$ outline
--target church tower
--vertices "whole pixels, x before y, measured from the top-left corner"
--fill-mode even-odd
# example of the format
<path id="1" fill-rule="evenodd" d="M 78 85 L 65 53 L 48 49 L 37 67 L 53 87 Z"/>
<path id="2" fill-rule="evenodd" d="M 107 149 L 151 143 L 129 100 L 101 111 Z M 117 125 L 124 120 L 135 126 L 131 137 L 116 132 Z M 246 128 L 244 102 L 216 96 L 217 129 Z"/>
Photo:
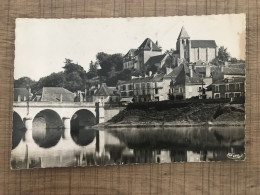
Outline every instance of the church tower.
<path id="1" fill-rule="evenodd" d="M 183 26 L 182 28 L 179 35 L 176 43 L 176 48 L 178 52 L 179 50 L 179 57 L 181 61 L 184 60 L 188 62 L 190 61 L 190 57 L 191 43 L 190 38 L 187 32 Z"/>

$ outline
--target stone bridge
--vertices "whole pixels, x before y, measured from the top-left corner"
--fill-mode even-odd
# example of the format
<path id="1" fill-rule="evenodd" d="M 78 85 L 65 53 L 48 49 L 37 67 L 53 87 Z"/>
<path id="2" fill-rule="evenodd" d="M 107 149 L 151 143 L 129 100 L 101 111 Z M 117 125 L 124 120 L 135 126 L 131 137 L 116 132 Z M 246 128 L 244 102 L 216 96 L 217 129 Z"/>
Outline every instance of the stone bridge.
<path id="1" fill-rule="evenodd" d="M 36 126 L 44 120 L 45 128 L 61 128 L 65 129 L 64 134 L 65 137 L 70 135 L 71 122 L 73 117 L 77 117 L 77 122 L 79 126 L 88 125 L 95 125 L 93 124 L 104 122 L 104 107 L 94 102 L 93 103 L 85 102 L 13 102 L 13 129 L 26 128 L 25 140 L 32 140 L 32 132 L 33 126 Z"/>

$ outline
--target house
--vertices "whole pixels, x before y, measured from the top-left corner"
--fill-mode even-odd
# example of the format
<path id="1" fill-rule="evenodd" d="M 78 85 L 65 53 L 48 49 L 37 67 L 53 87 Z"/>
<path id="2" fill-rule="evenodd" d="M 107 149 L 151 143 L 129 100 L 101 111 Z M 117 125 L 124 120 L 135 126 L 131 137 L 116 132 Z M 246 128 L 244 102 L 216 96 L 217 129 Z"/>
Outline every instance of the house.
<path id="1" fill-rule="evenodd" d="M 161 68 L 167 63 L 166 60 L 169 56 L 167 54 L 163 54 L 161 55 L 153 56 L 149 58 L 147 62 L 145 63 L 145 67 L 149 67 L 151 68 L 155 67 L 158 68 L 156 69 Z M 155 73 L 154 71 L 153 73 Z"/>
<path id="2" fill-rule="evenodd" d="M 225 98 L 239 97 L 244 96 L 245 92 L 245 78 L 243 77 L 229 77 L 231 78 L 226 78 L 217 81 L 212 84 L 212 96 L 214 99 Z"/>
<path id="3" fill-rule="evenodd" d="M 25 88 L 14 88 L 14 92 L 13 101 L 21 102 L 22 101 L 27 101 L 31 100 L 31 98 L 33 94 L 32 95 L 30 88 L 29 90 Z"/>
<path id="4" fill-rule="evenodd" d="M 245 77 L 245 68 L 242 66 L 225 65 L 218 67 L 217 69 L 212 72 L 213 83 L 219 80 L 222 80 L 226 78 L 239 77 Z"/>
<path id="5" fill-rule="evenodd" d="M 128 69 L 133 68 L 137 70 L 141 70 L 143 69 L 145 64 L 148 60 L 150 57 L 154 56 L 161 55 L 162 49 L 159 47 L 158 42 L 154 43 L 150 38 L 146 38 L 140 46 L 136 49 L 130 49 L 127 53 L 123 58 L 123 65 L 124 69 Z"/>
<path id="6" fill-rule="evenodd" d="M 120 97 L 120 93 L 119 95 L 117 88 L 116 90 L 116 87 L 109 87 L 105 84 L 107 83 L 102 83 L 99 89 L 98 88 L 94 96 L 94 100 L 95 102 L 106 103 L 114 103 L 119 102 Z"/>
<path id="7" fill-rule="evenodd" d="M 169 91 L 169 95 L 170 99 L 176 99 L 176 100 L 192 98 L 193 97 L 197 97 L 201 95 L 201 90 L 203 89 L 203 85 L 205 85 L 204 81 L 200 78 L 198 74 L 194 69 L 193 65 L 191 64 L 184 63 L 179 66 L 175 68 L 174 69 L 170 75 L 173 74 L 175 78 L 171 80 Z"/>
<path id="8" fill-rule="evenodd" d="M 76 95 L 68 90 L 62 87 L 43 87 L 42 89 L 36 92 L 32 98 L 32 101 L 36 101 L 53 102 L 74 102 Z"/>
<path id="9" fill-rule="evenodd" d="M 127 53 L 123 58 L 123 68 L 126 69 L 133 69 L 131 68 L 137 69 L 137 67 L 133 65 L 135 65 L 135 58 L 136 54 L 135 56 L 136 49 L 130 49 Z"/>
<path id="10" fill-rule="evenodd" d="M 154 74 L 156 75 L 152 75 L 144 77 L 132 77 L 132 79 L 128 81 L 118 83 L 118 88 L 120 92 L 121 98 L 121 99 L 125 99 L 129 98 L 135 102 L 143 102 L 156 101 L 160 101 L 165 100 L 165 98 L 162 94 L 163 84 L 163 80 L 164 74 Z"/>
<path id="11" fill-rule="evenodd" d="M 200 60 L 204 62 L 210 62 L 217 57 L 218 49 L 215 40 L 190 40 L 190 37 L 184 27 L 182 27 L 176 42 L 176 49 L 177 53 L 175 54 L 175 58 L 178 58 L 180 62 L 196 62 Z M 177 60 L 174 61 L 177 62 Z"/>

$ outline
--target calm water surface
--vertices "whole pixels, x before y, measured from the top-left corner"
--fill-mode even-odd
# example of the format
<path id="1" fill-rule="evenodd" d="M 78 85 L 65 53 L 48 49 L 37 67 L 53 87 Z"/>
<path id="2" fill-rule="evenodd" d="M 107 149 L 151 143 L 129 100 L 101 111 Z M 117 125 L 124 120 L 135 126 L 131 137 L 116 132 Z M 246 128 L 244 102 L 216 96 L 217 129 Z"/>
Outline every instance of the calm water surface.
<path id="1" fill-rule="evenodd" d="M 234 160 L 227 154 L 234 154 L 244 158 L 244 127 L 203 127 L 198 128 L 186 127 L 170 128 L 131 128 L 109 129 L 103 129 L 97 130 L 89 128 L 83 128 L 76 130 L 70 130 L 70 135 L 66 139 L 63 137 L 64 129 L 51 129 L 41 128 L 33 129 L 33 140 L 30 142 L 23 141 L 24 130 L 18 130 L 13 132 L 13 147 L 11 157 L 11 165 L 13 169 L 40 167 L 84 166 L 89 165 L 121 164 L 138 163 L 183 162 L 213 161 L 228 160 Z"/>

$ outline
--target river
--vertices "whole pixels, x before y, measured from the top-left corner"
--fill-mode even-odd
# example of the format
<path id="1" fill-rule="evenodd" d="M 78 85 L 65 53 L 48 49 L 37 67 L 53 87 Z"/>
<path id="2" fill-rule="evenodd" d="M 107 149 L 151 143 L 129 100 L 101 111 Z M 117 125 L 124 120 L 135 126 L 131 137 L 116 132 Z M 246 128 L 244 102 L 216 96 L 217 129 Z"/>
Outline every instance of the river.
<path id="1" fill-rule="evenodd" d="M 145 128 L 119 128 L 99 129 L 83 128 L 71 131 L 71 135 L 66 138 L 63 137 L 64 129 L 47 129 L 41 128 L 37 129 L 33 129 L 33 141 L 29 142 L 23 141 L 23 136 L 24 130 L 14 131 L 13 136 L 13 147 L 11 153 L 11 167 L 14 169 L 49 167 L 81 166 L 92 165 L 130 164 L 131 163 L 158 163 L 181 162 L 221 161 L 225 160 L 244 159 L 244 126 L 230 126 L 228 127 L 189 127 Z"/>

